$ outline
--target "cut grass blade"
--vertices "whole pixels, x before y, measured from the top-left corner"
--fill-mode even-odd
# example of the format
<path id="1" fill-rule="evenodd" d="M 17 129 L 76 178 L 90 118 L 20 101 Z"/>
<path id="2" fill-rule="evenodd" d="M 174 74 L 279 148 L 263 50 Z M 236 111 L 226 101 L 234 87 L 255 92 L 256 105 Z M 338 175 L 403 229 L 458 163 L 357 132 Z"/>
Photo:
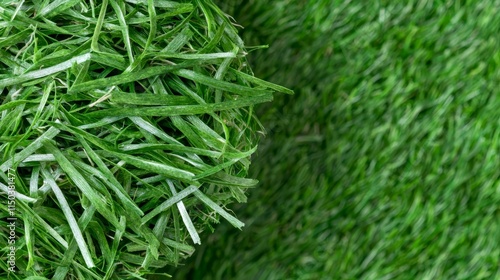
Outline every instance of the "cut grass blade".
<path id="1" fill-rule="evenodd" d="M 109 279 L 113 273 L 114 270 L 117 264 L 113 262 L 112 262 L 116 257 L 118 253 L 118 251 L 124 231 L 116 230 L 113 240 L 112 246 L 111 248 L 110 255 L 106 257 L 110 260 L 111 260 L 108 264 L 106 272 L 104 279 Z M 122 228 L 126 228 L 126 217 L 122 216 L 120 218 L 120 223 L 122 226 Z"/>
<path id="2" fill-rule="evenodd" d="M 271 91 L 265 90 L 252 88 L 231 83 L 206 76 L 190 70 L 184 69 L 180 69 L 173 72 L 181 77 L 189 79 L 201 84 L 209 86 L 213 88 L 230 92 L 238 94 L 244 96 L 254 96 L 258 95 L 267 94 Z"/>
<path id="3" fill-rule="evenodd" d="M 21 201 L 28 203 L 34 203 L 38 200 L 37 199 L 29 197 L 20 193 L 16 191 L 15 193 L 15 197 Z M 3 193 L 8 194 L 10 193 L 10 188 L 6 185 L 0 182 L 0 189 Z"/>
<path id="4" fill-rule="evenodd" d="M 161 163 L 132 156 L 129 155 L 112 152 L 112 154 L 124 161 L 139 168 L 150 171 L 154 173 L 161 174 L 169 177 L 183 180 L 192 182 L 194 177 L 193 173 Z"/>
<path id="5" fill-rule="evenodd" d="M 241 229 L 244 225 L 244 223 L 240 221 L 236 218 L 230 214 L 218 205 L 208 197 L 200 191 L 196 190 L 194 193 L 194 195 L 214 211 L 221 215 L 223 217 L 236 228 Z"/>
<path id="6" fill-rule="evenodd" d="M 236 71 L 235 69 L 230 68 L 231 73 L 235 74 L 252 83 L 274 90 L 278 92 L 289 94 L 294 94 L 294 91 L 282 86 L 277 85 L 258 78 L 240 71 Z"/>
<path id="7" fill-rule="evenodd" d="M 201 244 L 201 241 L 197 231 L 193 224 L 193 223 L 182 201 L 176 203 L 182 219 L 192 239 L 194 244 Z M 174 197 L 177 193 L 173 184 L 171 180 L 167 180 L 167 183 Z"/>
<path id="8" fill-rule="evenodd" d="M 80 64 L 84 62 L 89 60 L 91 57 L 90 53 L 87 53 L 70 59 L 57 65 L 44 69 L 34 71 L 15 77 L 7 78 L 0 80 L 0 89 L 8 86 L 17 85 L 25 82 L 34 80 L 51 75 L 55 74 L 62 71 L 66 70 L 73 66 L 73 64 Z"/>
<path id="9" fill-rule="evenodd" d="M 79 3 L 81 1 L 77 0 L 57 0 L 50 3 L 42 8 L 37 15 L 37 17 L 39 17 L 50 18 L 51 16 L 64 11 Z"/>
<path id="10" fill-rule="evenodd" d="M 62 259 L 59 264 L 52 278 L 54 280 L 65 280 L 66 276 L 69 271 L 69 266 L 74 260 L 75 255 L 78 249 L 78 245 L 75 239 L 73 238 L 67 248 Z M 83 213 L 78 221 L 78 225 L 83 231 L 87 226 L 93 217 L 96 210 L 94 206 L 90 205 Z"/>
<path id="11" fill-rule="evenodd" d="M 122 93 L 114 92 L 110 100 L 119 104 L 143 105 L 167 105 L 171 106 L 180 105 L 185 105 L 192 104 L 192 102 L 189 98 L 181 96 L 164 95 L 154 94 L 144 94 Z"/>
<path id="12" fill-rule="evenodd" d="M 117 108 L 100 110 L 85 114 L 85 117 L 90 118 L 97 118 L 113 116 L 120 117 L 130 117 L 134 116 L 138 117 L 155 116 L 170 116 L 191 115 L 206 114 L 221 111 L 251 106 L 261 103 L 273 101 L 273 95 L 261 95 L 250 97 L 245 97 L 235 100 L 218 103 L 214 103 L 202 105 L 190 105 L 168 106 L 133 108 Z"/>
<path id="13" fill-rule="evenodd" d="M 48 140 L 44 140 L 43 143 L 44 147 L 51 153 L 53 154 L 56 160 L 69 177 L 74 182 L 75 186 L 79 188 L 82 192 L 96 208 L 98 212 L 102 214 L 108 221 L 119 229 L 120 225 L 116 217 L 110 210 L 108 206 L 110 202 L 108 202 L 92 188 L 90 186 L 85 179 L 76 169 L 71 163 L 62 153 L 59 149 L 50 142 Z"/>
<path id="14" fill-rule="evenodd" d="M 108 183 L 108 185 L 115 193 L 123 204 L 125 209 L 133 212 L 139 216 L 143 216 L 144 214 L 140 208 L 133 202 L 121 185 L 99 156 L 95 152 L 86 141 L 82 138 L 80 138 L 80 142 L 83 146 L 86 152 L 93 161 L 98 166 L 99 170 L 94 168 L 87 165 L 87 167 L 90 171 L 90 174 L 94 174 L 99 176 L 103 180 Z"/>
<path id="15" fill-rule="evenodd" d="M 73 86 L 69 91 L 69 93 L 74 93 L 91 91 L 97 89 L 109 87 L 141 80 L 152 77 L 165 74 L 182 68 L 188 67 L 189 66 L 188 62 L 183 64 L 167 66 L 161 66 L 151 67 L 136 72 L 130 73 L 126 73 L 115 76 L 108 78 L 103 78 L 81 83 Z M 0 86 L 2 85 L 0 80 Z"/>
<path id="16" fill-rule="evenodd" d="M 42 174 L 46 182 L 51 188 L 58 201 L 60 208 L 67 220 L 77 244 L 88 268 L 91 268 L 95 266 L 92 256 L 91 256 L 86 243 L 84 239 L 81 231 L 70 207 L 63 193 L 55 181 L 50 173 L 47 169 L 42 169 Z"/>
<path id="17" fill-rule="evenodd" d="M 3 172 L 7 171 L 11 167 L 25 159 L 29 156 L 34 153 L 43 146 L 43 141 L 54 138 L 60 131 L 56 128 L 50 127 L 47 131 L 25 148 L 21 151 L 13 156 L 14 157 L 10 160 L 5 161 L 1 166 L 0 164 L 0 170 Z"/>
<path id="18" fill-rule="evenodd" d="M 190 186 L 174 195 L 170 198 L 159 205 L 153 210 L 147 214 L 141 219 L 141 223 L 144 224 L 160 213 L 164 211 L 170 207 L 183 199 L 197 190 L 197 187 L 194 186 Z"/>

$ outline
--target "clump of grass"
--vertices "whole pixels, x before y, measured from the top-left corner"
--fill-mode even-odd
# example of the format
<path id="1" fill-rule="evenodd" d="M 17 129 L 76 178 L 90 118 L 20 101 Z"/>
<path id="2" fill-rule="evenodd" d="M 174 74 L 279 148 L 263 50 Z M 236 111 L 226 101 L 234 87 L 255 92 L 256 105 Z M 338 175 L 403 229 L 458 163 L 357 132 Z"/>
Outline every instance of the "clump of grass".
<path id="1" fill-rule="evenodd" d="M 139 279 L 166 266 L 175 265 L 195 251 L 192 245 L 201 243 L 199 233 L 223 218 L 238 229 L 244 225 L 225 206 L 234 201 L 246 202 L 245 190 L 256 185 L 256 180 L 246 178 L 261 127 L 253 112 L 253 105 L 271 101 L 275 91 L 290 93 L 287 89 L 255 78 L 246 64 L 244 45 L 229 19 L 211 1 L 199 1 L 106 0 L 97 1 L 3 1 L 0 7 L 0 152 L 1 203 L 0 242 L 4 258 L 8 252 L 8 230 L 6 220 L 11 214 L 7 208 L 7 186 L 12 172 L 17 194 L 14 215 L 18 218 L 16 229 L 16 273 L 8 273 L 6 262 L 0 262 L 0 277 L 14 279 L 33 277 L 60 279 Z"/>

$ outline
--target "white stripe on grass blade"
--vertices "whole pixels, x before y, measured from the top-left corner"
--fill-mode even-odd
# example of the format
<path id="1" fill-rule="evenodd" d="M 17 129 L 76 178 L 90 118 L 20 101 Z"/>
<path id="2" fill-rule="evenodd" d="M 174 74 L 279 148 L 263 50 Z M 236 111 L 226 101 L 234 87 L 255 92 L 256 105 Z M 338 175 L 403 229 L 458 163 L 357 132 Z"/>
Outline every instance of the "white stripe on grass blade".
<path id="1" fill-rule="evenodd" d="M 244 223 L 240 221 L 236 218 L 230 214 L 204 194 L 199 190 L 194 191 L 194 195 L 209 207 L 219 214 L 223 217 L 235 227 L 239 228 L 240 230 L 244 225 Z"/>
<path id="2" fill-rule="evenodd" d="M 63 193 L 56 183 L 49 171 L 45 169 L 42 169 L 42 174 L 46 182 L 51 188 L 59 203 L 59 205 L 66 218 L 74 236 L 87 267 L 91 268 L 95 266 L 86 243 L 84 239 L 81 231 L 76 220 L 68 203 Z"/>
<path id="3" fill-rule="evenodd" d="M 23 201 L 29 203 L 34 203 L 38 200 L 33 198 L 32 198 L 22 194 L 18 192 L 15 192 L 15 197 L 21 201 Z M 5 185 L 0 182 L 0 189 L 2 192 L 9 193 L 9 187 Z"/>
<path id="4" fill-rule="evenodd" d="M 201 241 L 196 229 L 188 213 L 183 202 L 179 201 L 177 204 L 182 219 L 192 239 L 194 244 L 201 244 Z M 177 193 L 173 184 L 171 180 L 167 180 L 167 183 L 174 197 Z"/>
<path id="5" fill-rule="evenodd" d="M 141 224 L 145 224 L 154 217 L 167 209 L 176 203 L 180 201 L 189 195 L 197 190 L 197 187 L 192 185 L 174 195 L 158 206 L 150 212 L 144 216 L 141 220 Z"/>
<path id="6" fill-rule="evenodd" d="M 53 127 L 51 127 L 44 133 L 38 138 L 35 140 L 29 145 L 18 153 L 14 155 L 13 159 L 5 161 L 0 167 L 0 170 L 4 172 L 15 164 L 16 164 L 27 158 L 29 156 L 37 151 L 43 145 L 42 141 L 46 139 L 51 139 L 55 137 L 55 136 L 61 131 Z"/>
<path id="7" fill-rule="evenodd" d="M 72 58 L 66 61 L 51 67 L 30 72 L 14 77 L 7 78 L 0 80 L 0 88 L 22 83 L 28 81 L 33 80 L 44 77 L 66 70 L 70 68 L 75 64 L 80 64 L 90 59 L 92 54 L 87 53 L 82 55 Z"/>

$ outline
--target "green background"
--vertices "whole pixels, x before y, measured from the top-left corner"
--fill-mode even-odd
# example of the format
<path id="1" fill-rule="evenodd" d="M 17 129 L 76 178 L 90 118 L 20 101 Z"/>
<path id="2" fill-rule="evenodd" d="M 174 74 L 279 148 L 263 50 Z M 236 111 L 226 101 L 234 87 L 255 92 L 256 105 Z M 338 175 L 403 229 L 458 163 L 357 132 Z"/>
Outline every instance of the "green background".
<path id="1" fill-rule="evenodd" d="M 500 38 L 499 1 L 291 1 L 283 0 L 271 1 L 253 0 L 222 4 L 223 9 L 246 28 L 241 31 L 248 46 L 271 44 L 269 49 L 252 51 L 249 56 L 256 75 L 294 89 L 295 96 L 276 95 L 275 103 L 258 108 L 268 132 L 252 165 L 253 176 L 261 181 L 258 188 L 250 190 L 248 204 L 236 207 L 235 214 L 247 224 L 243 231 L 234 230 L 225 222 L 202 237 L 203 244 L 185 264 L 172 272 L 177 279 L 499 279 L 500 233 L 499 206 L 500 197 L 499 124 Z"/>

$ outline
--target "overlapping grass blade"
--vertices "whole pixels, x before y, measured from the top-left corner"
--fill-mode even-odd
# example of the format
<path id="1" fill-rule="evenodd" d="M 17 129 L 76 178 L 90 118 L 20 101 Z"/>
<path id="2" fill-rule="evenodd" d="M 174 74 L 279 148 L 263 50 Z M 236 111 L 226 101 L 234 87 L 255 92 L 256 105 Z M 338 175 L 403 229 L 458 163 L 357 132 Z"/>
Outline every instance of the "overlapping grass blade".
<path id="1" fill-rule="evenodd" d="M 146 107 L 138 108 L 118 108 L 106 109 L 92 112 L 85 115 L 88 118 L 98 118 L 108 116 L 114 116 L 119 117 L 128 116 L 126 117 L 135 116 L 139 116 L 143 117 L 148 116 L 172 116 L 189 115 L 206 114 L 221 111 L 251 106 L 261 103 L 273 101 L 272 95 L 265 95 L 260 95 L 249 97 L 244 97 L 234 100 L 218 103 L 214 103 L 202 105 L 189 105 L 167 106 Z"/>
<path id="2" fill-rule="evenodd" d="M 197 187 L 193 186 L 190 186 L 174 195 L 170 198 L 159 205 L 153 210 L 147 214 L 141 219 L 141 223 L 144 224 L 150 220 L 155 216 L 164 211 L 176 203 L 180 201 L 197 190 Z"/>
<path id="3" fill-rule="evenodd" d="M 90 203 L 94 205 L 99 213 L 100 213 L 112 224 L 117 228 L 121 227 L 114 213 L 110 210 L 108 206 L 111 202 L 106 201 L 104 197 L 100 195 L 94 190 L 80 173 L 76 169 L 73 165 L 63 154 L 56 146 L 47 140 L 44 140 L 43 143 L 44 147 L 51 153 L 53 154 L 56 160 L 60 165 L 67 175 L 82 192 L 84 196 L 88 197 Z"/>
<path id="4" fill-rule="evenodd" d="M 47 131 L 25 148 L 21 151 L 13 156 L 11 160 L 7 160 L 0 166 L 0 170 L 4 172 L 9 168 L 13 166 L 23 160 L 30 155 L 34 153 L 43 146 L 43 141 L 54 138 L 60 131 L 58 129 L 51 127 Z"/>
<path id="5" fill-rule="evenodd" d="M 223 217 L 230 223 L 235 227 L 241 229 L 244 225 L 244 223 L 240 221 L 236 218 L 230 214 L 218 205 L 212 200 L 200 191 L 196 190 L 194 193 L 194 195 L 214 211 L 221 215 Z"/>
<path id="6" fill-rule="evenodd" d="M 177 204 L 178 209 L 180 213 L 182 219 L 192 239 L 194 244 L 201 244 L 201 241 L 197 231 L 193 224 L 192 220 L 191 219 L 188 214 L 183 202 L 179 201 Z M 167 183 L 172 194 L 174 197 L 177 193 L 177 190 L 176 192 L 175 187 L 172 182 L 172 181 L 168 180 Z"/>
<path id="7" fill-rule="evenodd" d="M 51 188 L 58 201 L 61 210 L 64 214 L 70 227 L 74 237 L 87 266 L 91 268 L 94 267 L 94 263 L 80 229 L 71 209 L 63 193 L 47 169 L 43 169 L 42 174 L 46 182 Z"/>
<path id="8" fill-rule="evenodd" d="M 70 59 L 57 65 L 47 68 L 39 70 L 29 72 L 25 74 L 15 77 L 7 78 L 0 80 L 0 88 L 3 88 L 9 86 L 20 84 L 25 82 L 34 80 L 54 74 L 69 69 L 74 63 L 79 64 L 89 60 L 91 56 L 90 53 L 87 53 Z"/>

